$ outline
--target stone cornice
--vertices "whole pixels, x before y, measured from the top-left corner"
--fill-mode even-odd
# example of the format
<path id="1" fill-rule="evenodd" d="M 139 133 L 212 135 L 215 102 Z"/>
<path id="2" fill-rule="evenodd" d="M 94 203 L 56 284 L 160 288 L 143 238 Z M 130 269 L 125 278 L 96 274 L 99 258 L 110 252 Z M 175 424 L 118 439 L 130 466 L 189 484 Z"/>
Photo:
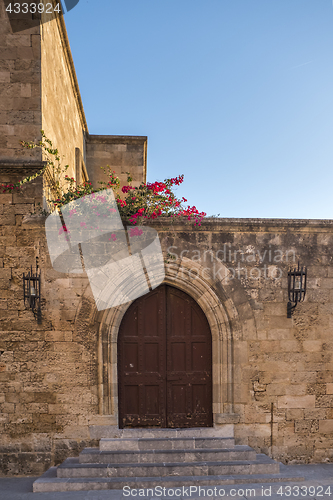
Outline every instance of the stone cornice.
<path id="1" fill-rule="evenodd" d="M 143 144 L 147 143 L 147 136 L 133 136 L 113 135 L 87 135 L 87 143 L 105 143 L 118 144 L 122 143 L 127 144 L 132 144 L 136 143 Z"/>
<path id="2" fill-rule="evenodd" d="M 180 220 L 175 220 L 171 223 L 169 218 L 151 220 L 148 222 L 149 226 L 156 228 L 157 231 L 194 232 L 202 232 L 206 231 L 215 232 L 257 232 L 284 233 L 293 231 L 302 232 L 333 232 L 333 220 L 329 219 L 293 219 L 239 218 L 206 218 L 201 221 L 201 226 L 194 227 L 194 223 L 185 223 Z"/>
<path id="3" fill-rule="evenodd" d="M 193 227 L 192 223 L 187 224 L 179 220 L 172 222 L 167 218 L 161 218 L 156 220 L 144 221 L 138 225 L 149 226 L 155 228 L 159 233 L 164 232 L 171 233 L 169 232 L 181 233 L 185 232 L 189 233 L 200 232 L 219 232 L 223 233 L 232 232 L 253 232 L 284 233 L 288 232 L 319 233 L 324 232 L 329 233 L 333 232 L 333 220 L 315 219 L 256 219 L 210 218 L 203 220 L 200 227 Z M 123 220 L 123 227 L 132 226 L 128 221 Z M 37 222 L 43 222 L 46 217 L 41 216 Z M 1 170 L 1 161 L 0 163 L 0 172 Z"/>
<path id="4" fill-rule="evenodd" d="M 46 161 L 32 160 L 0 160 L 0 175 L 3 174 L 17 175 L 23 173 L 28 175 L 32 175 L 43 169 L 47 163 Z"/>

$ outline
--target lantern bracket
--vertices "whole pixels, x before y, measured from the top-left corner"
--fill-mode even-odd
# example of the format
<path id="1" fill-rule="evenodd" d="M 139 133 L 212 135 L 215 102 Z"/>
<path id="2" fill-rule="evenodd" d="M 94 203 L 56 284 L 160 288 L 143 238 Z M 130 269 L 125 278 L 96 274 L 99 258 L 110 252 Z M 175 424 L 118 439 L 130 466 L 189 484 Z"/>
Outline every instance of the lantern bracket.
<path id="1" fill-rule="evenodd" d="M 24 302 L 26 305 L 26 300 L 31 309 L 38 324 L 42 324 L 41 305 L 41 278 L 38 263 L 38 257 L 36 257 L 36 272 L 33 272 L 31 265 L 31 268 L 27 275 L 23 274 L 23 282 Z"/>
<path id="2" fill-rule="evenodd" d="M 287 314 L 287 318 L 291 318 L 293 312 L 296 307 L 298 302 L 304 301 L 305 296 L 306 292 L 307 276 L 307 268 L 302 266 L 301 269 L 298 261 L 298 267 L 288 271 L 288 295 Z"/>

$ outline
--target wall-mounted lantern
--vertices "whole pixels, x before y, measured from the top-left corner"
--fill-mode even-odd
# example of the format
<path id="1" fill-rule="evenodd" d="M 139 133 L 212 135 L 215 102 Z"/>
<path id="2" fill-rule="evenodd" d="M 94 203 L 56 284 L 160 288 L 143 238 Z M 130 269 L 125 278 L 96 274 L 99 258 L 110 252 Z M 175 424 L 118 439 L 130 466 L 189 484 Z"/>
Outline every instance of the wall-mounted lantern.
<path id="1" fill-rule="evenodd" d="M 32 267 L 27 276 L 23 275 L 24 302 L 27 300 L 30 307 L 38 324 L 42 323 L 41 309 L 40 305 L 41 301 L 41 279 L 38 264 L 38 257 L 36 257 L 36 272 L 33 274 Z"/>
<path id="2" fill-rule="evenodd" d="M 301 269 L 298 261 L 298 268 L 288 272 L 288 295 L 287 314 L 287 318 L 291 318 L 293 310 L 296 308 L 298 302 L 304 301 L 306 290 L 307 272 L 307 268 L 302 266 Z"/>

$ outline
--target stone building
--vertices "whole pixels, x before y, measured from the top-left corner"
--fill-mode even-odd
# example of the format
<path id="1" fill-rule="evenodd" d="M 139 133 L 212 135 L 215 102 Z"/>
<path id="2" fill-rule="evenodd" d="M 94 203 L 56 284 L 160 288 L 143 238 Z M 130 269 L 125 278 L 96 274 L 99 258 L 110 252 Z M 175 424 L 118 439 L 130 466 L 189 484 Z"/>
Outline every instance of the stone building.
<path id="1" fill-rule="evenodd" d="M 45 235 L 45 217 L 29 215 L 43 202 L 47 179 L 39 177 L 14 194 L 0 194 L 0 382 L 1 474 L 38 474 L 69 456 L 74 456 L 86 446 L 95 446 L 101 437 L 112 436 L 121 426 L 212 426 L 224 429 L 238 441 L 284 462 L 327 462 L 333 459 L 333 342 L 331 338 L 333 304 L 332 221 L 304 220 L 207 219 L 197 228 L 182 223 L 150 222 L 159 234 L 165 261 L 165 279 L 163 285 L 136 301 L 101 311 L 97 310 L 86 274 L 59 273 L 52 268 Z M 13 32 L 1 0 L 0 22 L 0 183 L 14 182 L 40 170 L 44 164 L 42 154 L 38 149 L 21 149 L 20 140 L 39 140 L 41 128 L 63 155 L 70 166 L 69 174 L 79 181 L 89 179 L 95 184 L 104 177 L 99 167 L 110 164 L 124 182 L 127 170 L 131 172 L 137 184 L 146 178 L 147 137 L 101 136 L 89 135 L 63 18 Z M 184 320 L 184 331 L 158 353 L 155 342 L 137 342 L 127 355 L 134 360 L 140 356 L 153 362 L 160 353 L 165 367 L 159 390 L 154 384 L 132 383 L 131 404 L 125 404 L 122 392 L 125 386 L 124 359 L 126 347 L 126 324 L 151 324 L 164 331 L 180 328 Z M 23 298 L 23 276 L 35 263 L 36 256 L 39 260 L 42 283 L 42 324 L 38 324 Z M 298 304 L 291 318 L 287 318 L 287 272 L 299 262 L 309 270 L 305 301 Z M 185 384 L 194 388 L 183 409 L 180 386 L 172 377 L 171 358 L 182 364 Z M 178 303 L 187 304 L 185 316 L 176 311 Z M 188 363 L 196 364 L 196 373 L 191 375 Z M 142 399 L 143 389 L 150 402 L 144 406 Z M 200 411 L 196 412 L 196 403 L 204 401 Z M 206 353 L 204 365 L 200 365 L 202 352 Z M 159 398 L 167 389 L 172 396 Z"/>

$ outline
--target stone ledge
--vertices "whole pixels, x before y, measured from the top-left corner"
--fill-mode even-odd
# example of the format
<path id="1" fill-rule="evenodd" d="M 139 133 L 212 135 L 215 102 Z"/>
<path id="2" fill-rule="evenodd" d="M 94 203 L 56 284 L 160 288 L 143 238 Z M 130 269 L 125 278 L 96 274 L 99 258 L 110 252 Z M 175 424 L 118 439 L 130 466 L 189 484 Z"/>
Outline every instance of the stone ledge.
<path id="1" fill-rule="evenodd" d="M 113 135 L 89 135 L 87 138 L 87 144 L 92 143 L 104 143 L 117 144 L 122 143 L 126 144 L 135 143 L 146 143 L 147 141 L 147 136 L 135 136 Z"/>
<path id="2" fill-rule="evenodd" d="M 188 222 L 181 219 L 171 219 L 167 217 L 161 217 L 154 220 L 150 220 L 145 223 L 161 231 L 168 231 L 171 229 L 177 232 L 191 231 L 192 233 L 210 231 L 226 233 L 231 232 L 236 233 L 240 232 L 257 233 L 273 232 L 274 233 L 286 233 L 293 232 L 308 233 L 327 232 L 328 234 L 333 233 L 333 219 L 273 219 L 227 218 L 207 217 L 201 220 L 201 225 L 194 227 L 193 222 Z M 146 224 L 140 222 L 140 226 Z"/>
<path id="3" fill-rule="evenodd" d="M 20 174 L 29 175 L 33 175 L 43 169 L 47 165 L 46 161 L 33 160 L 29 161 L 25 160 L 11 160 L 7 159 L 5 160 L 0 160 L 0 177 L 2 173 L 3 174 L 12 175 L 14 176 Z"/>

